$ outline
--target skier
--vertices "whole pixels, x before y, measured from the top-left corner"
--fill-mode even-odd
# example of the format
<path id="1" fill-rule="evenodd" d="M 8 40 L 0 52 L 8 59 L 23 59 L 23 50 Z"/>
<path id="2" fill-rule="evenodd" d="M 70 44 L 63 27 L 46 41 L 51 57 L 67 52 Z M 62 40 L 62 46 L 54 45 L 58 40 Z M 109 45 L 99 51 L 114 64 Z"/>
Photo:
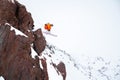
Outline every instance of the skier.
<path id="1" fill-rule="evenodd" d="M 44 25 L 44 29 L 48 31 L 43 32 L 44 34 L 54 36 L 52 37 L 57 37 L 57 35 L 53 34 L 50 32 L 52 27 L 53 27 L 53 24 L 47 23 Z"/>
<path id="2" fill-rule="evenodd" d="M 52 26 L 53 28 L 53 24 L 48 23 L 46 24 L 45 24 L 44 28 L 48 31 L 52 30 L 51 29 Z"/>

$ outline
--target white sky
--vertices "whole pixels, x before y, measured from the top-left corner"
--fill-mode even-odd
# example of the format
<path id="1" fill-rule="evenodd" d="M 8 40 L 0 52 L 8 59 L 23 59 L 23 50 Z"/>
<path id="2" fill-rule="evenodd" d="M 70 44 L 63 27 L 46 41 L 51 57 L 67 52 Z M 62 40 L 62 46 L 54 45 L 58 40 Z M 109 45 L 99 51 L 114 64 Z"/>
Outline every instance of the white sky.
<path id="1" fill-rule="evenodd" d="M 62 49 L 67 51 L 67 52 L 77 56 L 80 54 L 82 54 L 94 56 L 98 55 L 101 56 L 109 56 L 107 57 L 116 56 L 120 56 L 120 1 L 118 0 L 21 0 L 18 2 L 20 2 L 26 6 L 27 10 L 31 13 L 34 20 L 36 29 L 38 28 L 42 28 L 43 29 L 44 24 L 48 22 L 53 23 L 53 28 L 51 32 L 58 35 L 58 37 L 54 38 L 56 37 L 47 36 L 48 40 L 55 45 Z"/>

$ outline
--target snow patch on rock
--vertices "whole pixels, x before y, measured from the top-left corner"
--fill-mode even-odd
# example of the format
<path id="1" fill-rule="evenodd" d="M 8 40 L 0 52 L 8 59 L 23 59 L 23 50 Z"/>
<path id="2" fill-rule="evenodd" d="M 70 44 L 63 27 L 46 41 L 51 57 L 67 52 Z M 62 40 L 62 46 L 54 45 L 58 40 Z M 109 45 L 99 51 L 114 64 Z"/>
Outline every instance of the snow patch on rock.
<path id="1" fill-rule="evenodd" d="M 1 76 L 0 76 L 0 80 L 6 80 Z"/>
<path id="2" fill-rule="evenodd" d="M 36 55 L 37 57 L 37 54 L 35 50 L 31 47 L 31 54 L 32 58 L 36 59 L 35 58 Z"/>
<path id="3" fill-rule="evenodd" d="M 22 32 L 12 26 L 8 23 L 5 23 L 5 25 L 7 25 L 11 27 L 11 31 L 14 30 L 17 36 L 18 35 L 22 35 L 26 37 L 29 37 Z"/>

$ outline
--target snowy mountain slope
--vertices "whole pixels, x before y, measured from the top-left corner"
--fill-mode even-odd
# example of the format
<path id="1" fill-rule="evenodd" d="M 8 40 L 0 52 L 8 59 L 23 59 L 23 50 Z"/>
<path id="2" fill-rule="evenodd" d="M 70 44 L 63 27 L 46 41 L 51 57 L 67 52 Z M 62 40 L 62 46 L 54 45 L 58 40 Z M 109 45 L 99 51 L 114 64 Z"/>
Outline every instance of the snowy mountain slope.
<path id="1" fill-rule="evenodd" d="M 55 71 L 54 70 L 53 66 L 50 64 L 53 63 L 57 64 L 61 61 L 65 63 L 67 76 L 66 75 L 66 80 L 75 80 L 73 79 L 78 80 L 119 80 L 120 78 L 120 59 L 112 60 L 106 58 L 100 57 L 95 57 L 83 56 L 79 56 L 79 61 L 76 61 L 76 59 L 74 59 L 70 56 L 71 55 L 65 52 L 65 51 L 60 49 L 53 45 L 49 44 L 47 44 L 45 51 L 44 51 L 42 56 L 46 58 L 47 60 L 48 67 L 48 71 L 50 79 L 51 80 L 62 80 L 59 75 L 57 76 L 55 76 L 57 72 Z"/>
<path id="2" fill-rule="evenodd" d="M 61 62 L 65 63 L 66 69 L 67 73 L 66 71 L 67 77 L 67 79 L 65 80 L 72 80 L 72 77 L 76 76 L 73 74 L 76 73 L 78 70 L 79 69 L 76 65 L 74 61 L 71 56 L 64 51 L 59 49 L 56 47 L 52 45 L 49 44 L 48 43 L 44 52 L 43 50 L 42 57 L 45 57 L 47 61 L 47 64 L 49 76 L 49 80 L 57 80 L 55 79 L 59 80 L 63 80 L 61 77 L 63 76 L 60 77 L 61 74 L 58 74 L 56 70 L 52 64 L 53 63 L 57 65 Z"/>

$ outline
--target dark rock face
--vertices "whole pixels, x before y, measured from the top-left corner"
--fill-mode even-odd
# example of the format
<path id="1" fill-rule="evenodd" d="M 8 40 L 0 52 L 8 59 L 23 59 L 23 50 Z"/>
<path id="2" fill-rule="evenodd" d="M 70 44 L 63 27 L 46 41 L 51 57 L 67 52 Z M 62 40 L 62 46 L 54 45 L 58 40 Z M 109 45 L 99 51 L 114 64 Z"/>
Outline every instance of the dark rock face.
<path id="1" fill-rule="evenodd" d="M 34 26 L 34 22 L 32 18 L 30 13 L 26 10 L 25 6 L 22 5 L 15 0 L 12 0 L 15 2 L 13 2 L 9 0 L 0 0 L 0 76 L 2 76 L 6 79 L 4 80 L 49 80 L 47 68 L 47 63 L 45 58 L 41 59 L 40 60 L 38 56 L 41 56 L 42 51 L 44 51 L 46 45 L 46 41 L 44 37 L 43 36 L 41 29 L 35 30 L 37 31 L 32 31 Z M 65 72 L 64 75 L 63 75 L 63 71 L 65 71 L 65 65 L 62 63 L 61 63 L 56 67 L 58 68 L 64 77 L 64 80 L 65 80 L 66 74 Z M 16 35 L 16 31 L 11 29 L 13 27 L 26 34 L 26 36 L 22 35 Z M 34 58 L 33 59 L 31 55 L 32 53 L 32 49 L 34 49 L 37 53 L 38 55 Z M 44 67 L 42 69 L 40 66 L 41 65 Z M 41 64 L 40 63 L 41 60 Z M 62 68 L 64 69 L 61 69 Z"/>
<path id="2" fill-rule="evenodd" d="M 7 0 L 0 0 L 0 21 L 4 22 L 8 22 L 9 23 L 16 28 L 25 33 L 27 30 L 32 30 L 34 25 L 32 24 L 34 23 L 30 13 L 27 12 L 25 6 L 22 5 L 15 0 L 14 3 L 10 2 L 10 0 L 9 1 Z"/>
<path id="3" fill-rule="evenodd" d="M 66 71 L 65 64 L 62 62 L 60 62 L 57 66 L 57 68 L 60 72 L 63 77 L 63 80 L 65 80 L 66 76 Z"/>
<path id="4" fill-rule="evenodd" d="M 41 29 L 38 29 L 38 30 L 34 32 L 35 39 L 33 43 L 34 43 L 33 46 L 33 47 L 36 51 L 38 54 L 39 55 L 41 55 L 41 53 L 45 48 L 46 44 L 45 39 L 42 34 Z M 39 34 L 40 34 L 40 35 L 39 36 Z"/>
<path id="5" fill-rule="evenodd" d="M 55 67 L 54 68 L 58 69 L 57 70 L 58 75 L 60 71 L 61 76 L 62 74 L 63 80 L 66 80 L 66 71 L 65 64 L 62 62 L 61 62 L 57 65 L 54 63 L 51 64 Z M 59 72 L 58 73 L 58 71 L 59 71 Z"/>
<path id="6" fill-rule="evenodd" d="M 16 3 L 16 7 L 17 5 L 16 12 L 17 10 L 16 15 L 16 16 L 18 20 L 18 29 L 23 32 L 26 33 L 28 29 L 29 30 L 32 30 L 34 26 L 33 24 L 34 22 L 32 18 L 30 13 L 27 12 L 25 6 L 22 5 L 17 2 Z"/>
<path id="7" fill-rule="evenodd" d="M 11 24 L 16 27 L 18 27 L 18 20 L 16 15 L 15 17 L 17 10 L 17 5 L 14 4 L 9 2 L 8 0 L 0 0 L 0 21 L 5 22 L 7 22 Z"/>
<path id="8" fill-rule="evenodd" d="M 41 69 L 39 63 L 39 58 L 36 57 L 34 60 L 31 56 L 31 44 L 34 42 L 40 44 L 41 47 L 40 47 L 37 45 L 34 46 L 40 48 L 39 52 L 41 52 L 44 50 L 46 42 L 41 32 L 41 30 L 38 30 L 38 33 L 35 32 L 35 35 L 33 34 L 34 32 L 32 31 L 33 27 L 33 20 L 30 14 L 30 13 L 27 12 L 24 6 L 20 4 L 16 1 L 14 3 L 10 2 L 7 0 L 0 0 L 0 76 L 2 76 L 6 79 L 4 80 L 48 80 L 48 75 L 45 75 L 44 71 L 47 71 L 47 68 L 45 68 L 46 70 Z M 26 34 L 29 37 L 26 37 L 22 35 L 17 35 L 15 34 L 15 30 L 11 30 L 11 26 L 9 26 L 12 25 L 12 26 Z M 10 25 L 7 25 L 5 24 L 7 23 L 11 24 Z M 43 65 L 47 65 L 46 62 L 45 64 L 41 64 Z M 42 46 L 42 42 L 44 43 Z M 37 38 L 36 36 L 37 34 Z M 38 37 L 39 35 L 39 39 Z M 41 42 L 38 42 L 39 41 Z"/>

